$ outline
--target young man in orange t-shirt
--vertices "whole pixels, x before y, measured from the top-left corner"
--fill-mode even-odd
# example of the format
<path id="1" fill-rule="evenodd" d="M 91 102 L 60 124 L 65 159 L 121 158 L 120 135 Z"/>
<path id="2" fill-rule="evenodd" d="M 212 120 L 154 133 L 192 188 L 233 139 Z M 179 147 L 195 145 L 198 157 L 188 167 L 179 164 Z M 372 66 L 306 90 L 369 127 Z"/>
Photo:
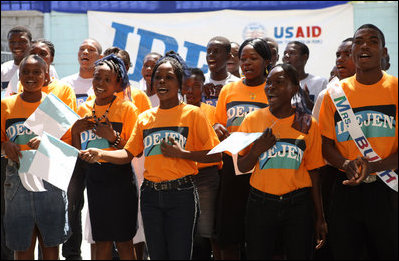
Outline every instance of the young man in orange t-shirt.
<path id="1" fill-rule="evenodd" d="M 323 100 L 320 113 L 319 123 L 323 140 L 323 155 L 329 163 L 342 171 L 338 171 L 329 231 L 332 250 L 334 259 L 356 259 L 360 258 L 381 259 L 398 259 L 398 225 L 397 194 L 375 175 L 377 171 L 398 170 L 398 125 L 393 123 L 398 121 L 398 79 L 383 72 L 381 66 L 381 59 L 387 52 L 383 33 L 375 25 L 367 24 L 362 26 L 355 32 L 352 48 L 352 57 L 356 66 L 356 74 L 339 82 L 358 120 L 353 124 L 360 124 L 362 130 L 369 143 L 382 160 L 372 162 L 363 157 L 346 128 L 333 103 L 329 90 Z"/>

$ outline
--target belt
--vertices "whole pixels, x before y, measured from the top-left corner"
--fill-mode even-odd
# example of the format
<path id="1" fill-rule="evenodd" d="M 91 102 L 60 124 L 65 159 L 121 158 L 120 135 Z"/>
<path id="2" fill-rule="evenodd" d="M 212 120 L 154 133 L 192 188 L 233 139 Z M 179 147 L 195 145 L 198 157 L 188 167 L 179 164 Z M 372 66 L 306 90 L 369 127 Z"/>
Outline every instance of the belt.
<path id="1" fill-rule="evenodd" d="M 158 182 L 153 182 L 146 179 L 145 178 L 142 185 L 153 189 L 159 191 L 171 190 L 179 188 L 179 186 L 184 185 L 189 183 L 193 184 L 193 175 L 187 175 L 187 176 L 177 179 L 168 181 Z"/>
<path id="2" fill-rule="evenodd" d="M 311 188 L 309 187 L 302 188 L 282 195 L 277 195 L 266 193 L 256 189 L 251 186 L 249 191 L 259 197 L 266 199 L 279 200 L 285 200 L 290 199 L 308 194 L 310 192 Z"/>

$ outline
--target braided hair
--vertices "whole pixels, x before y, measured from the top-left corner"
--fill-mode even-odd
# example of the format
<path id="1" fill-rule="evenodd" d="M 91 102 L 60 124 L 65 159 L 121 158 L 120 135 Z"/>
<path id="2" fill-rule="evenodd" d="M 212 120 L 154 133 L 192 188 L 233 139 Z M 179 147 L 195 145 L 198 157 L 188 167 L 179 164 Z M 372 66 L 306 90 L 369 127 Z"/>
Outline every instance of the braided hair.
<path id="1" fill-rule="evenodd" d="M 95 62 L 95 66 L 99 66 L 106 65 L 115 73 L 116 73 L 116 79 L 118 83 L 120 83 L 123 90 L 129 85 L 129 81 L 127 73 L 124 62 L 114 54 L 111 54 Z"/>

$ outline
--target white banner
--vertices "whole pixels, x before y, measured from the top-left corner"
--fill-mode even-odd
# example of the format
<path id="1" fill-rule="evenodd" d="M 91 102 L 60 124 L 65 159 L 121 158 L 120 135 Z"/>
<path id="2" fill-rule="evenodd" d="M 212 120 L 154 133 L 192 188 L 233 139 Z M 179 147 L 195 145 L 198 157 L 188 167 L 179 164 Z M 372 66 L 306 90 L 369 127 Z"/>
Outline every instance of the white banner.
<path id="1" fill-rule="evenodd" d="M 117 46 L 128 51 L 131 57 L 132 67 L 129 73 L 129 78 L 134 81 L 139 81 L 141 77 L 141 69 L 144 56 L 149 52 L 154 51 L 163 54 L 167 51 L 172 50 L 178 51 L 190 67 L 199 67 L 206 73 L 208 69 L 206 62 L 206 45 L 213 36 L 223 36 L 240 44 L 247 38 L 268 36 L 276 39 L 279 44 L 280 63 L 287 43 L 295 40 L 303 42 L 310 48 L 310 56 L 304 71 L 327 78 L 335 63 L 335 52 L 340 43 L 345 39 L 353 36 L 354 31 L 353 24 L 353 7 L 351 3 L 328 8 L 311 10 L 255 11 L 246 11 L 226 10 L 211 12 L 185 13 L 168 13 L 154 14 L 132 13 L 88 12 L 89 36 L 99 41 L 104 49 L 113 46 Z"/>

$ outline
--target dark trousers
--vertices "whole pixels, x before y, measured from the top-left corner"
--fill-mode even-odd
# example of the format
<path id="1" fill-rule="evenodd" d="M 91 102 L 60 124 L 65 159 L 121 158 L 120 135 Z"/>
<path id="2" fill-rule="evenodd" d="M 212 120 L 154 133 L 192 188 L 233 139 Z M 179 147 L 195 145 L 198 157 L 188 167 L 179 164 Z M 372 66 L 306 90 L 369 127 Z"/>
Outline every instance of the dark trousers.
<path id="1" fill-rule="evenodd" d="M 151 260 L 190 260 L 192 255 L 192 245 L 199 208 L 198 207 L 198 194 L 194 184 L 183 184 L 178 189 L 158 191 L 142 184 L 141 191 L 141 209 L 145 234 L 149 255 Z"/>
<path id="2" fill-rule="evenodd" d="M 67 194 L 68 198 L 68 214 L 69 224 L 71 228 L 72 233 L 70 238 L 63 244 L 62 249 L 62 255 L 67 259 L 72 260 L 76 260 L 81 259 L 82 228 L 82 217 L 81 212 L 83 208 L 84 204 L 84 191 L 86 187 L 86 163 L 79 159 L 78 159 L 69 185 Z"/>
<path id="3" fill-rule="evenodd" d="M 329 227 L 330 241 L 334 259 L 346 259 L 350 260 L 357 259 L 398 259 L 398 194 L 391 189 L 378 178 L 377 181 L 368 184 L 364 183 L 354 187 L 342 185 L 342 181 L 346 178 L 344 172 L 338 172 L 333 201 Z"/>
<path id="4" fill-rule="evenodd" d="M 1 259 L 4 260 L 14 260 L 14 251 L 10 250 L 6 245 L 5 234 L 3 220 L 5 210 L 4 191 L 4 183 L 6 176 L 6 168 L 8 161 L 5 157 L 1 157 Z"/>
<path id="5" fill-rule="evenodd" d="M 246 221 L 246 251 L 248 260 L 256 259 L 271 260 L 274 253 L 275 245 L 280 235 L 282 235 L 284 248 L 287 259 L 311 259 L 314 246 L 314 207 L 310 188 L 300 189 L 286 195 L 281 200 L 279 197 L 264 193 L 251 187 L 248 199 Z"/>

